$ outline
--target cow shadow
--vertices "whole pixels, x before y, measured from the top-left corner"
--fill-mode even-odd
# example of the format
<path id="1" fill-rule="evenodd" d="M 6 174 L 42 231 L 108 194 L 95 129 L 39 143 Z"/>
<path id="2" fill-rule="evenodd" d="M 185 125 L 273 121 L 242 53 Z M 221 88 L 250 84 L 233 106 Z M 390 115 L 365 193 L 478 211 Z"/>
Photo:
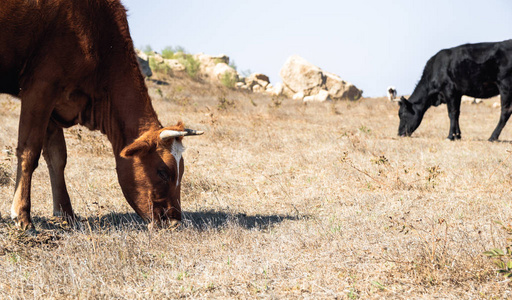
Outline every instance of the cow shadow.
<path id="1" fill-rule="evenodd" d="M 217 229 L 226 228 L 224 227 L 231 226 L 240 227 L 247 230 L 252 230 L 254 229 L 263 230 L 280 223 L 284 221 L 296 221 L 307 218 L 307 216 L 303 216 L 297 215 L 293 216 L 289 215 L 257 215 L 249 216 L 243 213 L 233 213 L 214 211 L 205 211 L 201 212 L 183 212 L 184 218 L 183 222 L 186 227 L 190 227 L 198 230 Z"/>
<path id="2" fill-rule="evenodd" d="M 156 79 L 147 79 L 147 81 L 150 81 L 158 85 L 160 85 L 169 86 L 170 84 L 168 82 Z"/>
<path id="3" fill-rule="evenodd" d="M 236 213 L 217 211 L 202 211 L 198 212 L 183 212 L 183 216 L 182 225 L 178 228 L 181 230 L 194 230 L 198 231 L 213 230 L 219 230 L 229 226 L 238 227 L 247 230 L 265 230 L 284 221 L 296 221 L 308 218 L 308 216 L 302 215 L 254 215 L 250 216 L 243 213 Z M 45 230 L 71 230 L 75 229 L 79 230 L 95 232 L 107 230 L 134 230 L 147 231 L 147 223 L 135 213 L 108 213 L 106 214 L 79 218 L 74 224 L 66 224 L 62 219 L 33 216 L 33 221 L 37 229 Z"/>
<path id="4" fill-rule="evenodd" d="M 482 139 L 479 138 L 475 139 L 470 139 L 466 141 L 486 142 L 490 144 L 496 143 L 497 144 L 512 144 L 512 140 L 501 140 L 490 141 L 487 139 Z"/>

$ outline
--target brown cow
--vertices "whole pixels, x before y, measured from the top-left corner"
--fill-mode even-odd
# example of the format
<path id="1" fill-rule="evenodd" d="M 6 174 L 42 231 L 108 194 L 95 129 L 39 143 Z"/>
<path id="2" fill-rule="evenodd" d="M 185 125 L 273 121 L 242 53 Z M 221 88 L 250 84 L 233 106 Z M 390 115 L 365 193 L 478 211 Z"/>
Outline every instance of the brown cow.
<path id="1" fill-rule="evenodd" d="M 142 76 L 137 61 L 129 31 L 125 9 L 118 0 L 1 0 L 0 5 L 0 91 L 21 98 L 21 111 L 17 149 L 18 165 L 15 191 L 11 214 L 17 225 L 24 229 L 32 227 L 30 215 L 31 200 L 30 195 L 32 174 L 37 166 L 41 151 L 48 165 L 52 189 L 54 215 L 63 215 L 73 220 L 74 215 L 64 179 L 64 170 L 67 157 L 63 129 L 80 123 L 92 130 L 99 130 L 107 136 L 112 145 L 119 182 L 127 201 L 142 218 L 160 224 L 164 221 L 175 223 L 181 219 L 180 192 L 180 183 L 185 164 L 181 158 L 183 136 L 203 133 L 185 129 L 182 123 L 166 128 L 162 127 L 153 108 Z"/>

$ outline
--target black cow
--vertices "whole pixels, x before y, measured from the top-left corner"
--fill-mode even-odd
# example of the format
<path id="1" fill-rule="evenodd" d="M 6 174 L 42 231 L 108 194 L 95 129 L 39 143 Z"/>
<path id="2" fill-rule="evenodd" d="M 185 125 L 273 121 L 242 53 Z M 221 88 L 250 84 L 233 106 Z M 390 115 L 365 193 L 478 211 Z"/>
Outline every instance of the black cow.
<path id="1" fill-rule="evenodd" d="M 452 140 L 461 138 L 459 123 L 460 108 L 462 94 L 477 98 L 489 98 L 501 94 L 501 116 L 498 124 L 488 141 L 496 141 L 512 112 L 512 39 L 501 42 L 489 43 L 467 44 L 452 48 L 442 50 L 428 60 L 420 80 L 413 93 L 407 101 L 403 96 L 400 100 L 399 116 L 400 120 L 398 132 L 399 136 L 409 136 L 418 128 L 427 109 L 432 105 L 436 106 L 446 102 L 450 121 L 450 127 L 448 139 Z"/>

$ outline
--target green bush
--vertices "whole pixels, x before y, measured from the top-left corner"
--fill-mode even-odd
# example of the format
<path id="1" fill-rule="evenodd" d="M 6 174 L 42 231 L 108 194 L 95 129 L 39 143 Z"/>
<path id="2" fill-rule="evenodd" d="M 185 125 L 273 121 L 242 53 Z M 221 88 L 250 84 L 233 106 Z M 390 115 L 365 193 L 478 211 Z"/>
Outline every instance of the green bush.
<path id="1" fill-rule="evenodd" d="M 168 65 L 164 63 L 160 63 L 156 61 L 154 57 L 150 56 L 148 59 L 148 62 L 150 67 L 153 72 L 158 73 L 166 74 L 167 75 L 172 76 L 172 70 Z"/>
<path id="2" fill-rule="evenodd" d="M 164 59 L 173 59 L 175 54 L 175 49 L 169 46 L 165 48 L 161 51 L 163 53 L 161 54 Z"/>
<path id="3" fill-rule="evenodd" d="M 226 72 L 221 76 L 220 80 L 221 84 L 229 88 L 234 88 L 236 83 L 238 80 L 236 74 L 228 72 Z"/>
<path id="4" fill-rule="evenodd" d="M 193 57 L 192 55 L 187 53 L 184 47 L 178 46 L 174 47 L 168 46 L 161 50 L 161 54 L 162 58 L 167 59 L 177 59 L 185 68 L 186 73 L 192 78 L 196 78 L 200 66 L 200 62 Z M 172 76 L 173 74 L 172 69 L 165 63 L 160 63 L 155 60 L 152 56 L 154 52 L 150 45 L 148 45 L 141 47 L 142 51 L 149 56 L 148 60 L 151 70 L 157 73 L 161 73 L 166 74 Z"/>
<path id="5" fill-rule="evenodd" d="M 182 52 L 179 52 L 175 54 L 175 55 L 180 63 L 184 66 L 188 75 L 192 78 L 196 78 L 199 70 L 200 64 L 200 62 L 191 55 L 190 54 L 186 54 Z M 180 54 L 182 55 L 177 55 Z"/>

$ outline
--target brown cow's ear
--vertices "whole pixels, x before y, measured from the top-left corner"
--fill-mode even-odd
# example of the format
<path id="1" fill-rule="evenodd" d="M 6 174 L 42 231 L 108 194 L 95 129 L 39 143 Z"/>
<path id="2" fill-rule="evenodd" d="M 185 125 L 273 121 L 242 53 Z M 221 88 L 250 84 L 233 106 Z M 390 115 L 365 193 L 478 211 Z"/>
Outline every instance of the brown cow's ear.
<path id="1" fill-rule="evenodd" d="M 146 154 L 150 151 L 151 147 L 147 141 L 141 140 L 135 140 L 133 143 L 127 146 L 122 150 L 120 154 L 121 156 L 126 158 L 136 156 L 142 156 Z"/>

